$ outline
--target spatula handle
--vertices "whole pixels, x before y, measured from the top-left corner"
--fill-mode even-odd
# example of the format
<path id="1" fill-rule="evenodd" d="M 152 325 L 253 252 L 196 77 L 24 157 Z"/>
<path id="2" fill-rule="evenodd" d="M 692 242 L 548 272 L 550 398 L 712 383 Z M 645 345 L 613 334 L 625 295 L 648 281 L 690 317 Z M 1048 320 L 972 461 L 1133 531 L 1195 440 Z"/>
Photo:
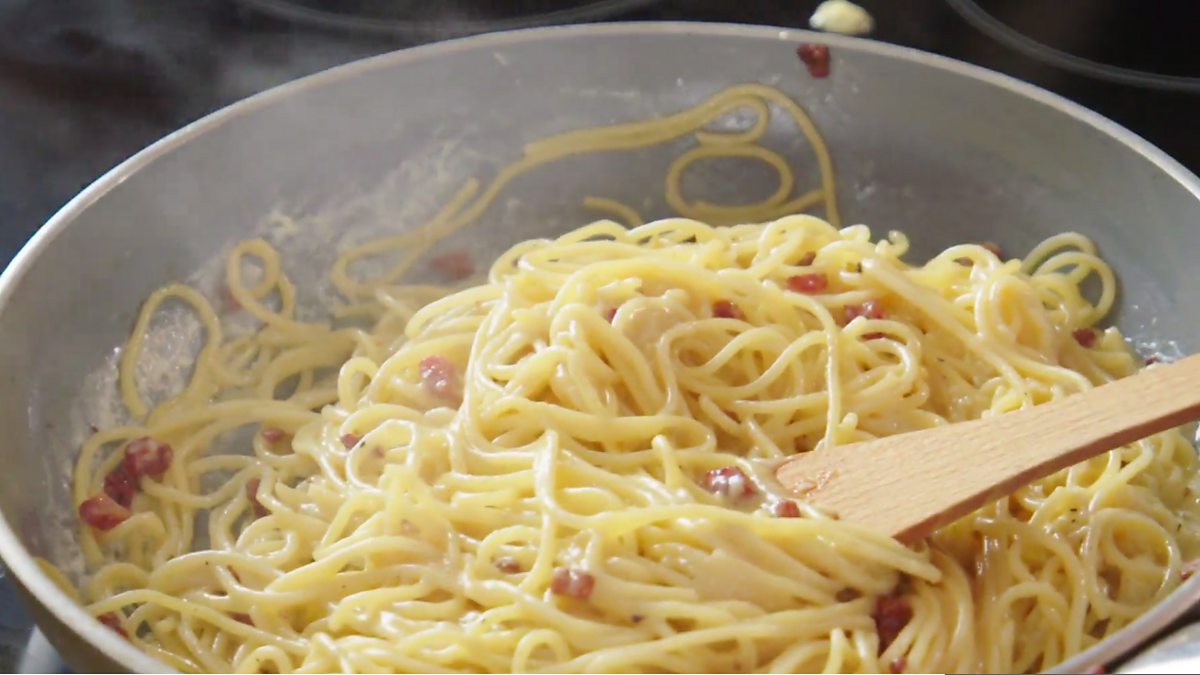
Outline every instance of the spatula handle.
<path id="1" fill-rule="evenodd" d="M 1200 355 L 1194 355 L 1057 401 L 989 418 L 889 437 L 881 440 L 823 449 L 788 459 L 776 473 L 784 487 L 820 483 L 820 487 L 802 498 L 843 518 L 879 529 L 904 541 L 916 540 L 993 500 L 1056 471 L 1112 449 L 1200 417 Z"/>

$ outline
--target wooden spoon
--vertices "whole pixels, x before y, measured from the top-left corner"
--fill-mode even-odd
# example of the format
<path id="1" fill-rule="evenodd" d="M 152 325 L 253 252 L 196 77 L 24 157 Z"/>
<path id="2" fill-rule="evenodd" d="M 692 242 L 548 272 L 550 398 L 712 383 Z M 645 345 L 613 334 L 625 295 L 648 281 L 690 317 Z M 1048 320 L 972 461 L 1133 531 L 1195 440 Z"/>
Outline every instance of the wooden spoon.
<path id="1" fill-rule="evenodd" d="M 1096 455 L 1200 417 L 1200 354 L 1172 362 L 1061 400 L 997 416 L 836 447 L 826 447 L 790 458 L 777 469 L 777 479 L 800 499 L 836 515 L 840 519 L 871 527 L 909 544 L 976 509 L 1031 482 Z"/>

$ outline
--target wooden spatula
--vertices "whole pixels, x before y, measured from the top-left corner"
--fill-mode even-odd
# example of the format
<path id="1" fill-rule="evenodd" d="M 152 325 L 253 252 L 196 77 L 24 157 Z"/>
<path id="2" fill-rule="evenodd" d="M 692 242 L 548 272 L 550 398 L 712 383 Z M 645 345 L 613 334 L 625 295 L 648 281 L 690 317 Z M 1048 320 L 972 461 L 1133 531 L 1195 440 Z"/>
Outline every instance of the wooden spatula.
<path id="1" fill-rule="evenodd" d="M 800 500 L 816 505 L 843 520 L 869 526 L 909 544 L 964 515 L 1031 482 L 1090 457 L 1200 417 L 1200 355 L 1194 355 L 1060 400 L 986 419 L 948 425 L 867 442 L 822 448 L 789 459 L 777 469 L 778 480 Z"/>

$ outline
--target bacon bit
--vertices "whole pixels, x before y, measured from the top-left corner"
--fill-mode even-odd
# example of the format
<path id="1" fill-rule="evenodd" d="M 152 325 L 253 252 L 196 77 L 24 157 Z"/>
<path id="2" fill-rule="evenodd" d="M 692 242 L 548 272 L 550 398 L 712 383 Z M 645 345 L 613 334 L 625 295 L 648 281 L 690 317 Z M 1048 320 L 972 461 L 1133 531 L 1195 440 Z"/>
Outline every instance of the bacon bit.
<path id="1" fill-rule="evenodd" d="M 870 319 L 882 319 L 886 315 L 878 302 L 874 300 L 870 300 L 857 305 L 847 305 L 844 309 L 844 323 L 848 324 L 856 318 L 863 317 Z"/>
<path id="2" fill-rule="evenodd" d="M 776 503 L 773 508 L 774 516 L 781 518 L 797 518 L 801 516 L 801 512 L 796 502 L 789 500 L 783 500 Z"/>
<path id="3" fill-rule="evenodd" d="M 824 45 L 811 43 L 802 43 L 796 50 L 798 56 L 805 66 L 812 77 L 820 79 L 828 77 L 830 73 L 830 56 L 828 47 Z"/>
<path id="4" fill-rule="evenodd" d="M 605 319 L 610 323 L 614 321 L 617 311 L 617 307 L 610 307 L 605 310 L 604 315 Z"/>
<path id="5" fill-rule="evenodd" d="M 261 434 L 265 442 L 274 444 L 282 440 L 287 436 L 287 432 L 281 429 L 273 427 L 269 427 L 262 430 Z"/>
<path id="6" fill-rule="evenodd" d="M 457 367 L 444 357 L 435 355 L 423 358 L 419 365 L 419 371 L 423 386 L 428 393 L 448 401 L 456 401 L 461 400 L 461 387 L 459 383 Z"/>
<path id="7" fill-rule="evenodd" d="M 1160 362 L 1160 357 L 1157 355 L 1152 355 L 1144 358 L 1144 365 L 1148 366 L 1151 365 L 1156 364 Z"/>
<path id="8" fill-rule="evenodd" d="M 106 476 L 103 482 L 103 492 L 114 501 L 122 507 L 129 508 L 138 489 L 138 482 L 125 468 L 124 463 L 118 465 Z"/>
<path id="9" fill-rule="evenodd" d="M 495 559 L 493 563 L 496 568 L 502 572 L 509 574 L 518 573 L 522 571 L 522 567 L 520 563 L 516 558 L 510 556 L 506 556 Z"/>
<path id="10" fill-rule="evenodd" d="M 343 434 L 340 438 L 341 443 L 348 449 L 352 448 L 358 444 L 362 440 L 362 436 L 351 434 Z"/>
<path id="11" fill-rule="evenodd" d="M 584 571 L 574 569 L 558 568 L 554 573 L 551 580 L 550 589 L 553 594 L 571 597 L 587 601 L 594 589 L 595 580 L 592 575 Z"/>
<path id="12" fill-rule="evenodd" d="M 126 520 L 132 515 L 130 510 L 115 501 L 105 494 L 98 494 L 82 502 L 78 508 L 78 512 L 81 519 L 90 526 L 102 531 L 110 530 Z"/>
<path id="13" fill-rule="evenodd" d="M 116 612 L 107 612 L 96 617 L 97 620 L 126 639 L 129 637 L 127 632 L 124 628 Z"/>
<path id="14" fill-rule="evenodd" d="M 241 311 L 243 307 L 239 300 L 235 296 L 227 284 L 221 284 L 218 289 L 218 295 L 222 312 L 227 313 L 231 313 Z"/>
<path id="15" fill-rule="evenodd" d="M 471 277 L 475 272 L 475 264 L 470 254 L 462 250 L 454 250 L 435 257 L 431 260 L 431 265 L 445 277 L 451 280 L 461 280 Z"/>
<path id="16" fill-rule="evenodd" d="M 804 274 L 792 276 L 787 279 L 787 285 L 790 291 L 799 293 L 812 294 L 819 293 L 827 289 L 828 285 L 828 280 L 825 274 L 819 273 Z"/>
<path id="17" fill-rule="evenodd" d="M 245 613 L 233 613 L 230 615 L 235 621 L 252 626 L 255 625 L 253 621 L 249 615 Z"/>
<path id="18" fill-rule="evenodd" d="M 997 243 L 989 241 L 980 242 L 980 246 L 991 253 L 999 259 L 1004 260 L 1004 253 L 1002 248 Z"/>
<path id="19" fill-rule="evenodd" d="M 1097 336 L 1095 331 L 1090 328 L 1082 328 L 1074 331 L 1072 334 L 1075 340 L 1082 346 L 1086 348 L 1090 348 L 1095 344 Z"/>
<path id="20" fill-rule="evenodd" d="M 268 515 L 270 512 L 259 500 L 257 494 L 262 481 L 258 478 L 252 478 L 247 481 L 245 485 L 245 493 L 248 500 L 251 504 L 256 518 Z"/>
<path id="21" fill-rule="evenodd" d="M 124 460 L 124 468 L 135 480 L 145 476 L 160 478 L 169 467 L 173 457 L 173 449 L 169 445 L 148 437 L 142 437 L 132 441 L 126 446 Z"/>
<path id="22" fill-rule="evenodd" d="M 809 251 L 803 255 L 797 263 L 798 266 L 808 266 L 812 265 L 815 261 L 816 255 L 816 251 Z"/>
<path id="23" fill-rule="evenodd" d="M 843 603 L 855 600 L 861 597 L 861 593 L 855 589 L 847 587 L 838 591 L 835 596 L 836 600 Z"/>
<path id="24" fill-rule="evenodd" d="M 1181 569 L 1181 580 L 1186 580 L 1192 577 L 1200 567 L 1200 558 L 1185 562 Z"/>
<path id="25" fill-rule="evenodd" d="M 879 638 L 879 653 L 882 654 L 892 643 L 912 618 L 914 612 L 906 599 L 899 595 L 893 594 L 891 595 L 881 596 L 877 599 L 875 608 L 872 614 Z"/>
<path id="26" fill-rule="evenodd" d="M 756 487 L 746 474 L 739 467 L 729 466 L 708 471 L 703 478 L 702 487 L 712 493 L 726 497 L 749 497 L 757 493 Z"/>
<path id="27" fill-rule="evenodd" d="M 889 667 L 891 673 L 896 674 L 903 673 L 907 665 L 906 657 L 902 655 L 890 662 Z"/>
<path id="28" fill-rule="evenodd" d="M 719 300 L 713 303 L 712 309 L 714 317 L 723 318 L 743 319 L 743 315 L 739 307 L 729 300 Z"/>

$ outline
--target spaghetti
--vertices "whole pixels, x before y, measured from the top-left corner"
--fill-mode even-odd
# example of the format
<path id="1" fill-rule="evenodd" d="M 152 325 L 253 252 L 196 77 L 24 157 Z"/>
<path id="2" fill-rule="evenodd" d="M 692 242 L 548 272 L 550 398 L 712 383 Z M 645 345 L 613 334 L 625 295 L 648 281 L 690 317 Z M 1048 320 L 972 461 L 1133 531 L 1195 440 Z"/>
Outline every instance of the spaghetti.
<path id="1" fill-rule="evenodd" d="M 121 362 L 121 392 L 136 424 L 97 432 L 82 447 L 73 485 L 83 519 L 81 542 L 90 573 L 80 589 L 90 611 L 164 663 L 189 672 L 387 672 L 1030 671 L 1051 666 L 1120 629 L 1175 589 L 1197 549 L 1196 453 L 1180 431 L 1163 433 L 1072 467 L 964 518 L 913 548 L 832 518 L 779 491 L 769 479 L 771 461 L 823 444 L 843 444 L 1036 405 L 1132 373 L 1139 365 L 1116 329 L 1093 329 L 1113 306 L 1115 279 L 1086 237 L 1060 234 L 1017 261 L 976 244 L 955 245 L 919 267 L 901 261 L 909 242 L 900 232 L 875 240 L 866 226 L 839 227 L 829 155 L 806 113 L 778 91 L 753 84 L 728 90 L 693 109 L 660 119 L 566 134 L 535 143 L 483 190 L 472 181 L 424 229 L 348 249 L 333 270 L 332 282 L 353 305 L 343 316 L 374 315 L 371 329 L 299 321 L 293 287 L 275 250 L 258 239 L 235 246 L 225 267 L 230 299 L 258 324 L 253 332 L 234 332 L 205 296 L 185 285 L 169 285 L 148 300 Z M 594 197 L 588 204 L 637 226 L 603 220 L 550 240 L 525 241 L 498 257 L 482 282 L 453 292 L 402 283 L 434 241 L 475 221 L 513 176 L 569 154 L 640 147 L 690 135 L 697 143 L 667 175 L 667 200 L 682 216 L 646 223 L 624 205 Z M 207 331 L 190 380 L 172 399 L 155 406 L 144 401 L 135 377 L 143 332 L 167 300 L 189 304 Z M 729 206 L 688 199 L 679 187 L 686 163 L 713 156 L 757 157 L 777 169 L 780 188 L 760 205 Z M 820 168 L 819 188 L 798 195 L 787 161 L 758 144 L 774 109 L 790 116 L 809 139 Z M 351 274 L 354 261 L 399 251 L 397 266 L 367 279 Z M 741 108 L 757 114 L 748 131 L 707 131 L 712 121 Z M 250 427 L 243 452 L 211 450 Z M 1102 290 L 1091 301 L 1082 286 L 1094 277 Z M 826 219 L 793 213 L 821 206 Z"/>

